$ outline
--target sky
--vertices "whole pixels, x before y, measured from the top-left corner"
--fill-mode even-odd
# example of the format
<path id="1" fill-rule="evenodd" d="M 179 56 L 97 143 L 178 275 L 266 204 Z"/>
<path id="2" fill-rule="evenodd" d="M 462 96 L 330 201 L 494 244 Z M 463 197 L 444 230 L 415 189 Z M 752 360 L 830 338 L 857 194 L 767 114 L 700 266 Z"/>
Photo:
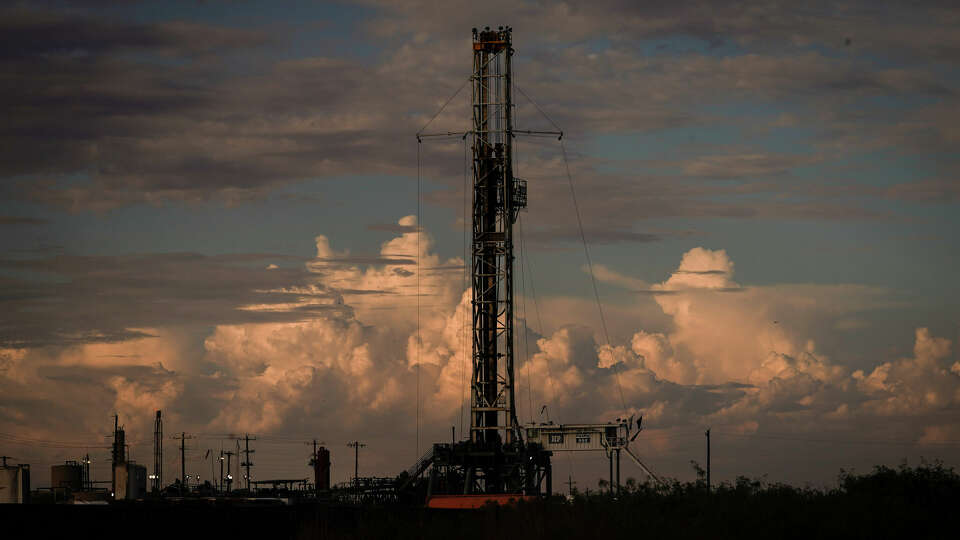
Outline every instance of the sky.
<path id="1" fill-rule="evenodd" d="M 305 477 L 310 441 L 316 439 L 332 449 L 334 482 L 352 475 L 351 440 L 362 440 L 361 474 L 391 476 L 408 467 L 430 444 L 463 433 L 470 294 L 464 274 L 467 140 L 415 138 L 427 122 L 434 131 L 469 130 L 469 91 L 457 92 L 471 72 L 471 27 L 512 26 L 518 129 L 564 131 L 564 139 L 517 137 L 515 175 L 528 181 L 529 204 L 517 223 L 517 398 L 520 421 L 599 422 L 642 413 L 645 429 L 632 447 L 658 474 L 691 480 L 691 460 L 704 463 L 704 430 L 711 428 L 714 480 L 746 475 L 802 485 L 832 486 L 839 471 L 939 459 L 960 466 L 960 288 L 957 283 L 960 194 L 960 11 L 950 2 L 531 2 L 146 2 L 7 2 L 0 10 L 0 343 L 0 452 L 32 465 L 35 486 L 49 483 L 49 466 L 91 452 L 96 478 L 108 478 L 112 414 L 120 414 L 134 459 L 152 466 L 153 411 L 162 408 L 166 433 L 190 433 L 187 468 L 209 479 L 207 450 L 233 449 L 236 434 L 256 435 L 255 479 Z M 604 456 L 555 456 L 556 489 L 572 476 L 583 490 L 607 474 Z M 568 181 L 573 181 L 606 328 L 602 325 Z M 178 469 L 173 440 L 166 441 L 165 468 Z M 644 477 L 624 462 L 623 476 Z"/>

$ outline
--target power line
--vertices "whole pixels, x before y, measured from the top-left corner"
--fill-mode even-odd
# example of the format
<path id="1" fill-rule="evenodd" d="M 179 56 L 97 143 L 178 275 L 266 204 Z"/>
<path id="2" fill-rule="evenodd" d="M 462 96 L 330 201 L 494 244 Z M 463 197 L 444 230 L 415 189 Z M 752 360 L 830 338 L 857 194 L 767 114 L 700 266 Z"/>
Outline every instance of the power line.
<path id="1" fill-rule="evenodd" d="M 524 270 L 523 259 L 526 255 L 523 242 L 522 236 L 518 235 L 520 256 L 519 257 L 521 261 L 520 268 L 520 283 L 519 310 L 522 314 L 523 325 L 522 332 L 522 339 L 524 355 L 524 362 L 526 370 L 528 402 L 528 412 L 530 416 L 530 421 L 535 422 L 532 394 L 531 366 L 529 350 L 529 342 L 527 328 L 529 327 L 528 322 L 528 311 L 526 305 L 526 291 L 525 286 L 526 280 Z"/>
<path id="2" fill-rule="evenodd" d="M 544 116 L 557 131 L 561 133 L 561 139 L 562 137 L 562 130 L 544 110 L 528 95 L 518 86 L 514 85 L 517 91 L 522 95 L 539 111 L 542 116 Z M 540 134 L 532 133 L 529 135 L 554 136 L 551 134 Z"/>
<path id="3" fill-rule="evenodd" d="M 0 433 L 0 440 L 7 443 L 55 449 L 109 449 L 113 447 L 109 445 L 105 445 L 101 442 L 89 443 L 70 441 L 59 441 L 30 438 L 7 433 Z"/>
<path id="4" fill-rule="evenodd" d="M 250 460 L 250 454 L 255 452 L 255 450 L 249 450 L 249 441 L 258 439 L 255 437 L 250 438 L 249 434 L 245 434 L 244 440 L 245 442 L 245 446 L 243 451 L 244 455 L 244 462 L 239 465 L 245 466 L 246 472 L 245 471 L 246 488 L 249 494 L 250 488 L 251 477 L 250 472 L 250 468 L 253 464 Z"/>
<path id="5" fill-rule="evenodd" d="M 415 456 L 419 456 L 420 428 L 420 360 L 421 338 L 421 247 L 420 242 L 423 230 L 421 211 L 421 153 L 422 143 L 418 133 L 417 170 L 417 199 L 416 203 L 417 217 L 417 233 L 416 246 L 417 250 L 416 265 L 416 297 L 417 301 L 416 310 L 417 333 L 416 348 L 416 364 L 415 368 L 416 374 L 416 431 Z"/>
<path id="6" fill-rule="evenodd" d="M 522 252 L 525 256 L 521 258 L 521 265 L 525 264 L 528 266 L 526 274 L 529 275 L 531 294 L 535 309 L 535 313 L 537 318 L 537 331 L 542 337 L 544 334 L 544 330 L 535 288 L 535 283 L 533 263 L 532 259 L 527 250 L 522 247 Z M 547 368 L 548 380 L 551 391 L 551 397 L 548 403 L 552 406 L 556 400 L 556 390 L 550 362 L 549 355 L 545 355 L 545 363 Z M 523 227 L 523 222 L 522 217 L 518 219 L 518 228 L 521 245 L 525 246 Z"/>
<path id="7" fill-rule="evenodd" d="M 469 282 L 469 274 L 471 269 L 467 262 L 467 231 L 468 199 L 467 195 L 468 187 L 468 163 L 466 135 L 463 139 L 464 154 L 463 159 L 463 205 L 462 234 L 463 263 L 464 269 L 462 280 L 462 287 L 465 295 Z M 462 438 L 464 431 L 464 415 L 466 404 L 466 393 L 465 374 L 467 362 L 467 345 L 469 332 L 467 326 L 467 310 L 462 310 L 461 319 L 462 357 L 460 368 L 461 401 L 460 408 L 460 430 Z M 472 357 L 472 342 L 470 350 Z"/>
<path id="8" fill-rule="evenodd" d="M 568 159 L 563 140 L 563 131 L 559 126 L 533 99 L 517 86 L 516 88 L 558 132 L 558 137 L 574 207 L 579 231 L 586 259 L 604 336 L 607 346 L 612 347 L 594 272 L 585 235 L 580 212 Z M 626 414 L 627 410 L 618 368 L 616 363 L 611 366 L 614 373 L 622 408 Z M 551 136 L 557 134 L 531 132 L 527 135 L 535 135 Z"/>
<path id="9" fill-rule="evenodd" d="M 473 76 L 466 78 L 459 88 L 454 92 L 433 116 L 417 133 L 418 141 L 423 133 L 426 129 L 443 111 L 456 96 L 461 92 L 468 82 L 470 82 Z"/>
<path id="10" fill-rule="evenodd" d="M 600 298 L 596 279 L 585 235 L 580 212 L 568 159 L 564 144 L 562 138 L 559 140 L 574 207 L 579 231 L 590 276 L 593 290 L 599 314 L 600 320 L 607 346 L 611 348 L 611 343 Z M 616 362 L 611 367 L 614 372 L 622 407 L 626 415 L 627 409 L 621 384 L 619 371 Z"/>

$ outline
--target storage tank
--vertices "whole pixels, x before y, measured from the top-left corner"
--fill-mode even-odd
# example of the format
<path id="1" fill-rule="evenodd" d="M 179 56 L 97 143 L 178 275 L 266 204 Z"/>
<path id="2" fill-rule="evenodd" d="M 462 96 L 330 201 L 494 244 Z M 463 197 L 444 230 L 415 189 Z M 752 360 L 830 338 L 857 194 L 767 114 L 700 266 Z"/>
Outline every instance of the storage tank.
<path id="1" fill-rule="evenodd" d="M 30 472 L 29 465 L 25 464 L 11 465 L 4 463 L 0 468 L 0 504 L 20 504 L 29 503 L 30 495 Z"/>
<path id="2" fill-rule="evenodd" d="M 145 495 L 147 482 L 147 472 L 145 466 L 130 462 L 116 464 L 114 468 L 115 485 L 114 500 L 133 500 L 141 498 Z"/>
<path id="3" fill-rule="evenodd" d="M 133 463 L 127 463 L 127 499 L 139 499 L 145 497 L 147 486 L 147 470 L 145 466 Z"/>
<path id="4" fill-rule="evenodd" d="M 79 491 L 83 490 L 83 468 L 81 464 L 75 461 L 67 461 L 62 465 L 56 465 L 51 467 L 51 488 L 66 488 L 72 491 Z"/>

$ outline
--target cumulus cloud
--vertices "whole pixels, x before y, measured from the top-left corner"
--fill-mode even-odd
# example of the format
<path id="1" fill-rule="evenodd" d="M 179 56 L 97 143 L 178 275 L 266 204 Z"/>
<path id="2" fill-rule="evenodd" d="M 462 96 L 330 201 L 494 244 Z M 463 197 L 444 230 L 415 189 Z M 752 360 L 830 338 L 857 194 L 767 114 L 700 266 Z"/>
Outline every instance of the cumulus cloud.
<path id="1" fill-rule="evenodd" d="M 360 264 L 326 235 L 316 236 L 317 257 L 303 263 L 312 285 L 289 284 L 268 290 L 286 300 L 281 304 L 246 305 L 251 313 L 313 309 L 309 319 L 219 322 L 206 332 L 172 330 L 168 327 L 132 327 L 138 336 L 120 341 L 10 347 L 0 350 L 0 389 L 5 397 L 0 412 L 1 430 L 52 439 L 102 432 L 105 415 L 118 410 L 132 432 L 149 433 L 153 410 L 163 409 L 170 424 L 203 433 L 322 433 L 345 437 L 362 430 L 387 440 L 412 439 L 418 418 L 427 445 L 436 427 L 455 424 L 466 395 L 469 376 L 470 290 L 463 290 L 460 273 L 427 273 L 426 268 L 463 265 L 463 261 L 438 257 L 429 234 L 410 216 L 399 220 L 396 236 L 382 244 L 375 264 Z M 655 303 L 670 323 L 662 331 L 646 329 L 634 318 L 635 329 L 626 341 L 603 343 L 592 329 L 573 320 L 537 335 L 521 320 L 517 332 L 532 345 L 517 356 L 517 400 L 521 421 L 593 422 L 642 413 L 651 431 L 641 444 L 654 455 L 669 455 L 675 444 L 665 430 L 713 424 L 747 436 L 779 428 L 805 433 L 817 422 L 846 427 L 855 436 L 879 429 L 885 419 L 897 419 L 912 440 L 930 446 L 950 439 L 959 427 L 944 415 L 960 407 L 960 372 L 950 358 L 952 343 L 922 327 L 915 332 L 913 353 L 909 357 L 875 362 L 869 369 L 856 369 L 820 350 L 804 319 L 847 316 L 846 310 L 826 307 L 830 299 L 862 304 L 870 302 L 870 291 L 836 286 L 784 286 L 744 287 L 734 280 L 735 265 L 726 252 L 698 247 L 684 253 L 675 272 L 637 298 Z M 377 458 L 384 470 L 398 470 L 407 462 L 405 455 Z M 630 288 L 639 280 L 609 270 L 608 282 Z M 57 415 L 50 402 L 71 399 L 79 406 Z M 419 266 L 394 263 L 396 257 L 421 261 Z"/>
<path id="2" fill-rule="evenodd" d="M 739 394 L 713 409 L 700 411 L 699 416 L 681 415 L 682 420 L 738 426 L 778 424 L 791 417 L 802 426 L 813 417 L 836 422 L 860 421 L 875 426 L 880 417 L 928 418 L 930 434 L 944 431 L 936 416 L 959 406 L 960 378 L 949 360 L 951 341 L 933 336 L 927 328 L 916 329 L 913 357 L 876 363 L 871 370 L 856 370 L 819 350 L 806 321 L 819 317 L 847 321 L 845 311 L 862 309 L 878 292 L 858 287 L 830 286 L 776 286 L 743 288 L 733 280 L 734 264 L 725 251 L 694 248 L 684 254 L 678 267 L 664 282 L 650 286 L 657 304 L 673 321 L 669 332 L 636 331 L 629 345 L 596 345 L 597 367 L 617 366 L 624 381 L 641 374 L 662 385 L 667 382 L 685 390 L 731 385 Z M 629 287 L 633 282 L 623 276 L 600 273 L 598 277 L 612 284 Z M 627 402 L 644 402 L 654 386 L 639 385 L 645 391 L 637 396 L 627 390 Z M 913 429 L 915 440 L 929 440 L 933 435 Z M 665 403 L 677 409 L 676 395 Z"/>

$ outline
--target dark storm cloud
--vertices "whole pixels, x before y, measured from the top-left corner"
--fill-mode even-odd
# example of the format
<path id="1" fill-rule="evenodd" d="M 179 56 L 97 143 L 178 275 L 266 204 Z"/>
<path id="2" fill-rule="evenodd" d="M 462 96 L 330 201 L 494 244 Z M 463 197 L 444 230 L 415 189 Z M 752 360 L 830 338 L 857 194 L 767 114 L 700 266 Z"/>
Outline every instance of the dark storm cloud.
<path id="1" fill-rule="evenodd" d="M 98 19 L 87 16 L 70 15 L 47 10 L 38 10 L 22 7 L 0 8 L 0 59 L 32 59 L 58 55 L 90 56 L 121 51 L 145 51 L 177 56 L 188 56 L 221 50 L 260 46 L 271 40 L 270 36 L 262 31 L 220 27 L 181 21 L 173 21 L 154 24 L 139 24 L 105 18 Z"/>
<path id="2" fill-rule="evenodd" d="M 9 216 L 0 216 L 0 226 L 5 225 L 40 225 L 49 223 L 49 220 L 29 217 Z"/>
<path id="3" fill-rule="evenodd" d="M 953 62 L 960 51 L 960 39 L 952 29 L 958 17 L 952 2 L 910 2 L 894 1 L 838 3 L 825 1 L 805 2 L 800 6 L 793 2 L 762 2 L 684 0 L 666 3 L 637 2 L 630 0 L 569 0 L 561 2 L 518 3 L 507 0 L 491 0 L 468 11 L 455 3 L 436 4 L 429 1 L 371 0 L 367 3 L 383 7 L 383 14 L 367 25 L 373 31 L 386 36 L 409 32 L 414 18 L 420 23 L 415 28 L 451 38 L 478 24 L 509 24 L 516 29 L 537 34 L 552 42 L 586 41 L 599 35 L 612 40 L 633 40 L 686 36 L 701 39 L 712 47 L 729 42 L 774 51 L 792 48 L 798 45 L 812 45 L 835 50 L 850 49 L 845 40 L 849 38 L 853 49 L 882 53 L 900 58 L 920 55 L 940 61 Z"/>
<path id="4" fill-rule="evenodd" d="M 723 179 L 778 176 L 786 173 L 794 167 L 815 163 L 817 158 L 801 155 L 740 154 L 742 155 L 719 155 L 698 157 L 683 164 L 683 171 L 690 176 Z"/>
<path id="5" fill-rule="evenodd" d="M 8 277 L 0 278 L 0 340 L 4 345 L 21 347 L 114 342 L 150 336 L 139 328 L 206 324 L 298 320 L 304 316 L 282 306 L 293 294 L 282 289 L 294 283 L 307 283 L 312 280 L 304 270 L 264 269 L 266 262 L 282 258 L 274 255 L 239 255 L 209 256 L 187 253 L 118 256 L 81 256 L 63 255 L 40 259 L 18 260 L 0 260 L 0 268 L 20 274 L 30 273 L 31 280 Z M 295 296 L 334 300 L 337 293 L 318 290 Z M 269 311 L 239 309 L 245 305 L 278 305 Z"/>
<path id="6" fill-rule="evenodd" d="M 884 191 L 883 196 L 892 200 L 929 203 L 950 203 L 960 201 L 960 179 L 948 180 L 935 179 L 899 184 L 891 186 Z"/>
<path id="7" fill-rule="evenodd" d="M 380 58 L 356 60 L 322 55 L 279 60 L 267 53 L 284 39 L 282 31 L 258 31 L 182 22 L 142 23 L 14 9 L 2 21 L 7 52 L 1 76 L 10 81 L 0 92 L 10 114 L 0 128 L 0 169 L 5 195 L 79 211 L 172 200 L 242 202 L 263 198 L 287 182 L 352 174 L 414 174 L 415 141 L 412 136 L 459 86 L 468 64 L 467 31 L 482 14 L 446 4 L 426 10 L 416 4 L 386 2 L 363 25 L 372 39 L 394 44 Z M 826 151 L 816 162 L 844 157 L 845 153 L 880 148 L 949 148 L 957 138 L 955 92 L 929 64 L 935 35 L 937 51 L 955 48 L 960 39 L 940 30 L 950 13 L 934 5 L 916 9 L 908 22 L 894 16 L 891 8 L 812 6 L 801 12 L 785 5 L 742 6 L 738 3 L 679 3 L 665 7 L 614 1 L 599 9 L 575 2 L 515 6 L 492 3 L 488 15 L 509 18 L 516 28 L 522 76 L 516 82 L 569 133 L 575 146 L 592 134 L 649 132 L 678 127 L 709 127 L 724 123 L 759 131 L 755 121 L 715 112 L 729 101 L 787 105 L 812 114 L 796 114 L 793 124 L 813 130 L 815 144 Z M 677 169 L 673 176 L 650 173 L 653 162 L 625 174 L 595 174 L 610 164 L 592 163 L 575 170 L 577 181 L 591 186 L 583 195 L 584 214 L 598 243 L 655 241 L 660 234 L 631 232 L 641 220 L 659 217 L 889 219 L 883 213 L 828 201 L 717 201 L 744 185 L 705 188 L 688 180 L 770 180 L 814 160 L 748 149 L 708 148 L 701 155 L 684 161 L 665 156 Z M 425 179 L 454 189 L 430 192 L 426 200 L 455 208 L 462 206 L 463 143 L 458 140 L 423 143 Z M 551 212 L 534 211 L 544 237 L 570 226 L 555 209 L 569 202 L 562 185 L 552 186 L 531 177 L 531 202 Z M 694 35 L 712 44 L 735 43 L 748 52 L 717 56 L 701 50 L 666 50 L 650 56 L 637 49 L 638 39 Z M 921 61 L 903 64 L 874 62 L 863 54 L 824 53 L 850 33 L 843 20 L 858 22 L 857 50 L 884 57 L 906 54 Z M 465 94 L 432 123 L 438 130 L 467 128 Z M 922 114 L 884 109 L 863 99 L 923 96 Z M 550 127 L 531 103 L 518 96 L 519 123 L 526 128 Z M 540 173 L 563 178 L 552 147 L 553 163 L 526 162 L 518 174 Z M 518 141 L 521 154 L 546 160 L 544 141 Z M 588 45 L 597 37 L 611 40 L 607 48 Z M 372 225 L 371 229 L 402 233 L 396 226 Z M 906 43 L 895 51 L 889 46 L 894 35 Z M 863 29 L 868 21 L 888 30 Z M 229 67 L 242 58 L 244 70 Z M 770 195 L 784 186 L 771 183 Z"/>
<path id="8" fill-rule="evenodd" d="M 364 119 L 364 113 L 350 114 L 348 108 L 370 100 L 365 70 L 354 63 L 332 59 L 252 63 L 246 75 L 231 71 L 225 63 L 252 47 L 266 48 L 272 41 L 262 32 L 185 23 L 129 24 L 114 20 L 63 16 L 26 10 L 8 10 L 3 19 L 6 56 L 0 76 L 8 81 L 0 92 L 8 114 L 0 130 L 0 172 L 10 196 L 80 210 L 101 210 L 133 203 L 217 199 L 233 203 L 260 197 L 280 183 L 346 171 L 361 154 L 370 168 L 388 168 L 397 155 L 383 155 L 384 140 L 376 107 L 368 107 L 374 118 Z"/>

